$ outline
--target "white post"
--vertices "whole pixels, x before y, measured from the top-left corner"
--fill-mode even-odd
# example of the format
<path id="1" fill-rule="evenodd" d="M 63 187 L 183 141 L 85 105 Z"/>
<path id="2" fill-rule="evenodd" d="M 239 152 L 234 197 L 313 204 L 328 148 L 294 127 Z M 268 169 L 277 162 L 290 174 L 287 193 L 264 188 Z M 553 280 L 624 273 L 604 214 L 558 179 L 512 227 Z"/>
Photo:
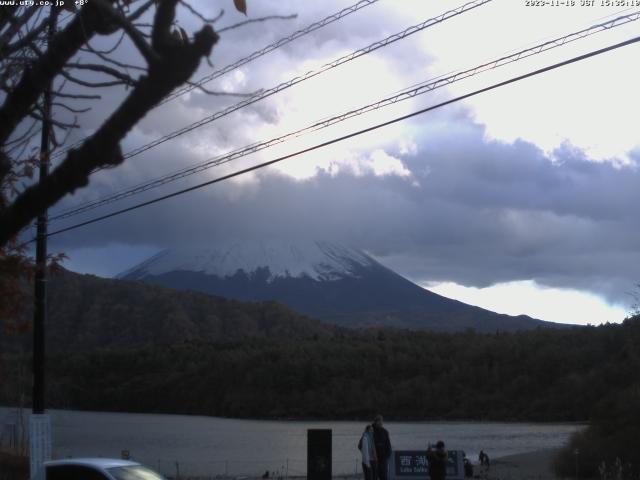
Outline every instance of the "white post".
<path id="1" fill-rule="evenodd" d="M 51 450 L 52 446 L 51 435 L 51 427 L 50 416 L 47 414 L 31 414 L 29 421 L 30 463 L 30 480 L 44 480 L 44 470 L 43 466 L 44 462 L 51 459 Z"/>

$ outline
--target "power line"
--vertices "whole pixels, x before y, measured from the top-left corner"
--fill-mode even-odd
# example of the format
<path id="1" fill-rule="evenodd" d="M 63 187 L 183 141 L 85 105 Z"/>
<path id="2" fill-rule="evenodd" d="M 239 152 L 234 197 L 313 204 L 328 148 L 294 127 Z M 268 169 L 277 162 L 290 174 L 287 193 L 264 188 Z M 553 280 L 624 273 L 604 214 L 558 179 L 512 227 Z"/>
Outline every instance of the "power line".
<path id="1" fill-rule="evenodd" d="M 310 71 L 300 76 L 295 77 L 272 88 L 257 93 L 249 98 L 239 102 L 178 130 L 170 133 L 124 154 L 124 158 L 128 159 L 167 141 L 190 132 L 198 128 L 289 88 L 339 66 L 414 34 L 485 4 L 493 0 L 474 0 L 442 14 L 424 21 L 353 52 L 326 64 L 318 69 Z"/>
<path id="2" fill-rule="evenodd" d="M 202 78 L 193 84 L 184 87 L 174 92 L 163 100 L 161 105 L 215 79 L 240 67 L 297 39 L 334 22 L 358 10 L 377 2 L 379 0 L 362 0 L 357 3 L 308 26 L 263 48 L 254 52 L 249 55 Z"/>
<path id="3" fill-rule="evenodd" d="M 476 67 L 459 72 L 441 79 L 434 83 L 444 83 L 448 84 L 474 75 L 483 72 L 553 49 L 598 33 L 618 27 L 640 19 L 640 10 L 633 13 L 617 17 L 609 21 L 597 24 L 573 33 L 568 34 L 525 49 L 520 50 L 514 53 L 506 55 L 496 60 L 492 60 L 484 63 Z M 424 83 L 417 86 L 425 85 Z"/>
<path id="4" fill-rule="evenodd" d="M 293 78 L 267 90 L 262 90 L 248 98 L 182 128 L 174 131 L 124 154 L 124 159 L 130 158 L 146 151 L 160 144 L 178 137 L 273 95 L 339 66 L 419 32 L 492 1 L 493 0 L 474 0 L 463 5 L 401 31 L 344 56 L 324 65 L 318 69 L 309 71 L 302 75 Z M 97 168 L 92 173 L 102 170 L 102 168 Z"/>
<path id="5" fill-rule="evenodd" d="M 266 162 L 261 163 L 203 183 L 184 189 L 104 215 L 51 232 L 46 236 L 52 236 L 72 230 L 150 205 L 217 183 L 269 166 L 287 159 L 295 157 L 393 124 L 466 99 L 531 77 L 575 63 L 616 49 L 640 42 L 640 35 L 631 39 L 554 64 L 511 78 L 437 104 L 355 132 L 288 154 Z"/>
<path id="6" fill-rule="evenodd" d="M 163 100 L 160 105 L 172 100 L 192 90 L 226 74 L 244 65 L 292 42 L 297 39 L 349 15 L 361 9 L 380 1 L 378 0 L 361 0 L 356 3 L 305 27 L 288 36 L 282 38 L 240 59 L 233 63 L 213 72 L 190 85 L 184 87 L 172 93 Z M 61 150 L 53 156 L 56 157 L 83 143 L 89 137 L 85 137 L 72 145 Z"/>
<path id="7" fill-rule="evenodd" d="M 640 11 L 636 13 L 620 17 L 606 23 L 595 25 L 587 29 L 567 35 L 475 67 L 431 82 L 418 84 L 416 88 L 408 89 L 396 95 L 328 119 L 268 141 L 248 146 L 223 156 L 210 159 L 205 162 L 162 177 L 146 183 L 139 184 L 132 188 L 82 206 L 71 209 L 52 218 L 55 219 L 67 218 L 76 214 L 82 213 L 102 205 L 146 191 L 176 180 L 231 161 L 299 136 L 306 132 L 318 130 L 355 116 L 375 110 L 391 104 L 417 96 L 466 78 L 491 69 L 511 63 L 585 37 L 592 34 L 640 19 Z"/>
<path id="8" fill-rule="evenodd" d="M 303 128 L 269 140 L 247 146 L 222 156 L 210 158 L 206 161 L 147 182 L 140 183 L 133 187 L 85 204 L 70 208 L 52 217 L 51 221 L 67 218 L 166 184 L 174 181 L 232 161 L 300 136 L 306 133 L 319 130 L 349 119 L 423 94 L 492 69 L 509 64 L 606 30 L 640 19 L 640 11 L 634 13 L 618 17 L 608 22 L 598 24 L 577 32 L 571 33 L 543 43 L 453 74 L 415 85 L 397 94 L 356 109 L 322 120 Z"/>

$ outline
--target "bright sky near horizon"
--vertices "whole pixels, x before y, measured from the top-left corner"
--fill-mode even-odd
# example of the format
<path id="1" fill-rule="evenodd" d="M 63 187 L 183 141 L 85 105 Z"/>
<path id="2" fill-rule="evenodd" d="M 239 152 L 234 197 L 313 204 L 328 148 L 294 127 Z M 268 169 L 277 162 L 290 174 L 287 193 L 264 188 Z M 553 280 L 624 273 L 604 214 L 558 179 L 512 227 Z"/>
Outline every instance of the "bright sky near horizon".
<path id="1" fill-rule="evenodd" d="M 214 241 L 218 237 L 269 236 L 332 238 L 362 248 L 405 277 L 440 294 L 502 313 L 521 314 L 558 322 L 593 324 L 622 320 L 630 311 L 633 291 L 640 278 L 640 220 L 635 210 L 640 200 L 640 141 L 637 126 L 640 43 L 542 74 L 238 178 L 150 207 L 51 238 L 50 251 L 64 250 L 70 257 L 67 268 L 111 277 L 159 249 L 192 241 Z M 97 174 L 89 187 L 64 200 L 63 206 L 70 207 L 256 142 L 269 139 L 367 104 L 424 81 L 444 76 L 640 10 L 633 0 L 615 8 L 600 0 L 587 7 L 585 1 L 546 2 L 547 6 L 529 6 L 528 0 L 495 0 L 338 67 L 126 161 L 124 166 Z M 454 1 L 383 0 L 297 40 L 206 85 L 209 89 L 249 93 L 272 87 L 462 4 Z M 640 20 L 625 24 L 304 136 L 115 205 L 119 207 L 192 185 L 467 93 L 524 73 L 638 36 Z M 317 2 L 249 0 L 249 19 L 265 15 L 297 13 L 298 19 L 271 21 L 224 32 L 211 57 L 216 69 L 351 4 L 349 0 Z M 128 136 L 122 149 L 126 152 L 242 100 L 237 97 L 208 96 L 196 90 L 156 109 Z M 231 8 L 231 0 L 213 2 L 193 1 L 209 17 L 225 7 L 221 27 L 244 19 Z M 83 120 L 86 133 L 96 126 L 120 91 L 105 95 L 105 109 L 96 109 Z M 113 210 L 114 205 L 52 225 L 52 230 Z M 194 32 L 201 22 L 186 13 L 178 19 L 187 32 Z M 195 80 L 212 70 L 204 63 Z"/>

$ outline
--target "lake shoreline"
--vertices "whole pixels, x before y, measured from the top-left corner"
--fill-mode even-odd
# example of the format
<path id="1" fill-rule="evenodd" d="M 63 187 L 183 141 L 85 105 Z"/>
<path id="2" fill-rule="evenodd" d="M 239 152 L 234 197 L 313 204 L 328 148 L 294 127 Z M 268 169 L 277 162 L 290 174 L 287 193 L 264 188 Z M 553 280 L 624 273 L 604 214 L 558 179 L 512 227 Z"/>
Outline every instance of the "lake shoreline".
<path id="1" fill-rule="evenodd" d="M 553 470 L 553 462 L 560 449 L 556 448 L 551 448 L 500 457 L 493 459 L 489 468 L 474 464 L 474 478 L 484 480 L 524 480 L 528 479 L 545 480 L 559 480 Z M 261 480 L 260 477 L 242 475 L 238 476 L 212 475 L 183 476 L 188 480 L 210 480 L 214 479 L 225 480 Z M 27 468 L 25 457 L 19 457 L 0 453 L 0 461 L 5 467 L 13 465 L 22 471 Z M 276 480 L 306 480 L 306 475 L 284 475 L 276 473 L 272 478 Z M 363 477 L 358 474 L 344 474 L 331 477 L 339 480 L 357 480 Z M 167 480 L 177 480 L 175 476 L 167 475 Z"/>
<path id="2" fill-rule="evenodd" d="M 553 472 L 553 461 L 561 448 L 549 448 L 523 453 L 499 457 L 492 460 L 489 468 L 482 467 L 473 460 L 474 466 L 474 479 L 489 480 L 557 480 L 561 479 Z M 331 477 L 337 480 L 363 480 L 363 474 L 338 474 Z M 306 475 L 290 475 L 286 477 L 273 476 L 273 480 L 307 480 Z M 215 477 L 221 480 L 261 480 L 261 477 L 243 476 L 237 477 Z M 203 477 L 193 477 L 189 480 L 211 480 L 211 477 L 205 476 Z M 176 478 L 169 476 L 168 480 L 176 480 Z"/>
<path id="3" fill-rule="evenodd" d="M 318 422 L 360 422 L 364 424 L 371 422 L 373 418 L 355 417 L 326 417 L 302 416 L 298 417 L 260 416 L 219 416 L 196 413 L 171 412 L 159 411 L 150 412 L 142 411 L 106 410 L 78 409 L 53 407 L 47 410 L 63 412 L 79 412 L 93 414 L 154 415 L 213 418 L 224 420 L 231 420 L 265 422 L 289 422 L 293 423 Z M 397 417 L 384 415 L 384 421 L 403 424 L 410 423 L 417 423 L 422 424 L 426 423 L 469 424 L 484 424 L 488 423 L 509 425 L 526 423 L 544 425 L 566 425 L 587 426 L 590 422 L 586 420 L 544 420 L 530 419 L 526 417 L 520 418 L 499 419 L 490 417 L 479 418 L 414 417 Z M 28 415 L 31 411 L 31 406 L 18 407 L 4 404 L 0 404 L 0 409 L 11 410 L 21 409 Z"/>
<path id="4" fill-rule="evenodd" d="M 234 419 L 199 416 L 140 414 L 62 410 L 49 410 L 53 443 L 52 453 L 55 458 L 78 457 L 120 457 L 123 451 L 129 453 L 132 458 L 163 473 L 175 476 L 178 471 L 181 477 L 208 477 L 255 478 L 268 470 L 276 476 L 298 477 L 306 475 L 308 431 L 312 429 L 328 429 L 332 431 L 333 472 L 336 476 L 345 474 L 360 475 L 360 451 L 356 447 L 366 422 L 342 421 L 287 421 Z M 571 435 L 582 429 L 581 425 L 571 424 L 456 422 L 397 422 L 389 421 L 384 423 L 390 434 L 393 447 L 397 450 L 419 450 L 441 439 L 453 450 L 463 450 L 475 464 L 481 448 L 493 459 L 516 454 L 565 445 Z M 11 430 L 10 425 L 28 425 L 28 411 L 22 421 L 16 417 L 14 410 L 0 408 L 0 429 L 6 434 Z"/>

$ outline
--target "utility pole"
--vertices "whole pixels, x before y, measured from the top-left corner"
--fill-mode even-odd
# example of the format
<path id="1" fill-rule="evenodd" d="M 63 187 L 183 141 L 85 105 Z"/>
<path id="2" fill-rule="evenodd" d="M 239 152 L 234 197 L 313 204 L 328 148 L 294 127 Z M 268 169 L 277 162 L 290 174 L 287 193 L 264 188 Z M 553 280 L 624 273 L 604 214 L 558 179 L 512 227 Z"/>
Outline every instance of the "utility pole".
<path id="1" fill-rule="evenodd" d="M 30 452 L 30 480 L 44 479 L 43 462 L 51 458 L 51 435 L 50 418 L 45 412 L 45 326 L 47 303 L 47 233 L 48 214 L 46 210 L 37 217 L 36 267 L 35 278 L 33 334 L 33 378 L 32 411 L 29 424 Z M 41 140 L 39 172 L 39 182 L 43 182 L 49 173 L 50 159 L 51 103 L 51 93 L 52 87 L 51 82 L 43 92 L 43 114 Z M 51 40 L 55 32 L 57 13 L 55 8 L 51 5 L 49 18 L 47 47 L 50 48 Z"/>

